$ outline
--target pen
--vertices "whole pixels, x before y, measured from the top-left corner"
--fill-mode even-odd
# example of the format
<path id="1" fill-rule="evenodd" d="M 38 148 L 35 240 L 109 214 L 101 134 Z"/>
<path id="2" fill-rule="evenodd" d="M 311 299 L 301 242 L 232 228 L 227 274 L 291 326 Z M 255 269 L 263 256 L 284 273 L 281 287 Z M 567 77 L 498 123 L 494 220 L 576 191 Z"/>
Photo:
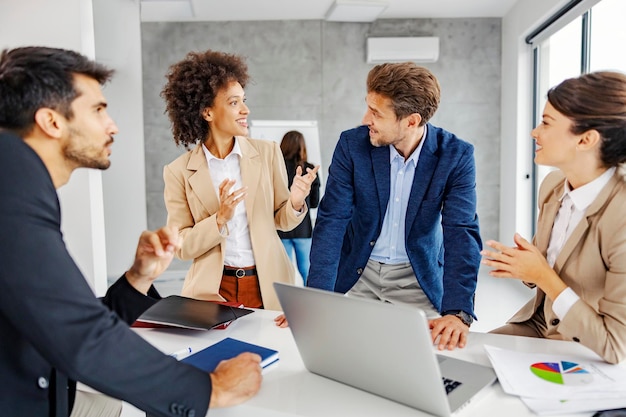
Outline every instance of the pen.
<path id="1" fill-rule="evenodd" d="M 192 353 L 192 351 L 191 347 L 186 347 L 186 348 L 179 350 L 169 354 L 169 356 L 171 356 L 175 358 L 176 359 L 180 359 L 186 356 L 191 353 Z"/>

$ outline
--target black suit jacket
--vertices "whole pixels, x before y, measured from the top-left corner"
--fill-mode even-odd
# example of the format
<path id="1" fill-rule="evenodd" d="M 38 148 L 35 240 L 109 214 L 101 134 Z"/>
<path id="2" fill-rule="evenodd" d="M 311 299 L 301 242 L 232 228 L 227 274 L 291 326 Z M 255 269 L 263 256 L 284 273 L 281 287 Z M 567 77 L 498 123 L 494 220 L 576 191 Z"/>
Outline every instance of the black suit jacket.
<path id="1" fill-rule="evenodd" d="M 124 275 L 112 285 L 108 289 L 106 294 L 101 300 L 108 308 L 116 312 L 119 317 L 129 325 L 133 324 L 140 315 L 157 301 L 162 298 L 154 286 L 149 289 L 147 296 L 142 294 L 129 284 Z"/>
<path id="2" fill-rule="evenodd" d="M 206 412 L 211 392 L 211 383 L 209 375 L 163 354 L 129 329 L 128 325 L 96 298 L 66 249 L 60 227 L 61 213 L 56 191 L 46 168 L 40 158 L 21 138 L 6 132 L 0 132 L 0 384 L 0 414 L 10 416 L 62 416 L 56 412 L 67 405 L 67 392 L 63 383 L 60 390 L 52 390 L 55 373 L 84 383 L 105 394 L 122 399 L 156 416 L 203 416 Z M 105 301 L 114 306 L 112 290 Z"/>

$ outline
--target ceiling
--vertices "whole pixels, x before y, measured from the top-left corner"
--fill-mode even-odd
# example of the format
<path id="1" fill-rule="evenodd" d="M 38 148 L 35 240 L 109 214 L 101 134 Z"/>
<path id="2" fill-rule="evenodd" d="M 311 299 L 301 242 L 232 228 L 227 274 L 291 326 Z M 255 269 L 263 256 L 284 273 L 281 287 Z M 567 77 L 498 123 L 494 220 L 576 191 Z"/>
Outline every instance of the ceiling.
<path id="1" fill-rule="evenodd" d="M 259 20 L 323 20 L 328 10 L 335 0 L 141 0 L 141 21 L 234 21 Z M 383 19 L 406 18 L 452 18 L 503 17 L 518 0 L 339 0 L 347 3 L 366 4 L 370 1 L 376 3 L 386 3 L 387 6 L 378 18 Z"/>

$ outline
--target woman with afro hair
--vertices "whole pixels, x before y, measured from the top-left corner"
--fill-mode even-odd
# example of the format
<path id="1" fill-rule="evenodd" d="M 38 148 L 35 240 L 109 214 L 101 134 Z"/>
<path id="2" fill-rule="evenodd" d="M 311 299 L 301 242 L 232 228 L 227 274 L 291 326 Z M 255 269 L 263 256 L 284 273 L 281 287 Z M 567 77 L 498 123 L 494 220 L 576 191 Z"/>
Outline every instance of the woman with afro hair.
<path id="1" fill-rule="evenodd" d="M 161 94 L 165 101 L 175 143 L 189 150 L 164 168 L 164 197 L 168 215 L 167 224 L 178 227 L 182 243 L 176 254 L 182 260 L 194 260 L 184 280 L 182 295 L 198 299 L 234 302 L 248 307 L 279 310 L 280 306 L 272 286 L 273 282 L 293 283 L 295 271 L 277 234 L 277 230 L 291 230 L 301 222 L 307 210 L 305 200 L 319 168 L 307 169 L 305 173 L 298 166 L 290 192 L 283 156 L 277 142 L 248 138 L 248 114 L 244 89 L 249 79 L 246 65 L 240 56 L 209 50 L 205 52 L 191 52 L 181 61 L 171 66 L 167 75 L 168 81 Z"/>

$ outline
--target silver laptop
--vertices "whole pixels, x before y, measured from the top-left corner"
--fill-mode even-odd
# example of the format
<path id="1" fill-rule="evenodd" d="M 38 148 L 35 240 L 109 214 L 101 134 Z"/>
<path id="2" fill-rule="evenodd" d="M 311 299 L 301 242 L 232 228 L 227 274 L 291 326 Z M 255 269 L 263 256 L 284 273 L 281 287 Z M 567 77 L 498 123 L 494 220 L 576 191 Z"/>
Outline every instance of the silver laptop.
<path id="1" fill-rule="evenodd" d="M 435 354 L 427 320 L 423 311 L 417 308 L 346 296 L 332 292 L 300 287 L 279 283 L 273 283 L 306 369 L 314 373 L 438 416 L 447 417 L 457 412 L 473 398 L 497 379 L 493 369 L 484 366 Z"/>

